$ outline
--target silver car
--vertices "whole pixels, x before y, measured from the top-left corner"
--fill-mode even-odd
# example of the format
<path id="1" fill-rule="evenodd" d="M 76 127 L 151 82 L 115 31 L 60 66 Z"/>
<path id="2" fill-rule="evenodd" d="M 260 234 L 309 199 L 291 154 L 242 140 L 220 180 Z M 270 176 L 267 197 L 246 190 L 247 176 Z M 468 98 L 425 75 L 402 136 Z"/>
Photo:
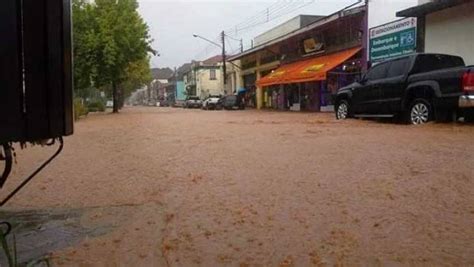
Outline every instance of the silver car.
<path id="1" fill-rule="evenodd" d="M 183 107 L 186 108 L 200 108 L 202 106 L 202 102 L 199 97 L 196 96 L 192 96 L 187 98 Z"/>

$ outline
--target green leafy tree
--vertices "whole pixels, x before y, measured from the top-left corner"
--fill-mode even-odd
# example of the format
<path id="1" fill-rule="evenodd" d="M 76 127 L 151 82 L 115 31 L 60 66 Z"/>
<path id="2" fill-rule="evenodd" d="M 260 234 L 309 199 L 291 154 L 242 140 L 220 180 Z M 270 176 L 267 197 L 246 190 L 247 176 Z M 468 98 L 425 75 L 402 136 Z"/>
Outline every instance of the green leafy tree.
<path id="1" fill-rule="evenodd" d="M 89 95 L 90 90 L 92 86 L 92 81 L 95 74 L 95 67 L 97 62 L 95 50 L 97 46 L 97 41 L 95 20 L 93 16 L 93 6 L 85 0 L 75 0 L 72 2 L 73 18 L 73 37 L 74 71 L 74 77 L 75 93 L 76 97 L 85 98 Z"/>
<path id="2" fill-rule="evenodd" d="M 120 89 L 120 97 L 121 95 L 120 104 L 123 105 L 123 100 L 131 96 L 132 92 L 138 88 L 144 85 L 150 84 L 153 78 L 151 72 L 149 63 L 151 58 L 147 57 L 147 58 L 136 61 L 129 64 L 126 70 L 126 75 L 124 81 L 121 85 Z"/>
<path id="3" fill-rule="evenodd" d="M 99 46 L 97 49 L 99 62 L 102 63 L 97 66 L 97 76 L 94 78 L 98 86 L 103 85 L 110 84 L 112 88 L 112 93 L 114 105 L 113 112 L 118 112 L 119 106 L 119 95 L 118 86 L 127 80 L 127 70 L 131 64 L 147 59 L 148 52 L 152 51 L 150 44 L 151 40 L 148 33 L 148 27 L 137 12 L 138 4 L 136 0 L 95 0 L 96 10 L 95 8 L 98 25 Z"/>
<path id="4" fill-rule="evenodd" d="M 149 78 L 149 53 L 155 53 L 151 47 L 151 39 L 148 33 L 148 27 L 137 11 L 138 5 L 137 0 L 96 0 L 92 2 L 85 0 L 73 0 L 75 55 L 75 82 L 79 92 L 91 86 L 98 88 L 111 88 L 114 105 L 113 112 L 118 112 L 122 99 L 141 83 L 146 84 Z"/>

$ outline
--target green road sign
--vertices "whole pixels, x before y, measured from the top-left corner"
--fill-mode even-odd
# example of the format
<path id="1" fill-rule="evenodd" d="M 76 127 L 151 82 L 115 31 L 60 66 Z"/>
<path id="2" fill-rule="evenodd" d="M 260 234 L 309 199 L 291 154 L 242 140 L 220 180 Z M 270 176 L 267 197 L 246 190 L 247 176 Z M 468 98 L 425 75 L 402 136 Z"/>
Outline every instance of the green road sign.
<path id="1" fill-rule="evenodd" d="M 369 29 L 370 35 L 370 40 L 369 44 L 370 52 L 370 61 L 375 62 L 416 52 L 416 18 L 407 18 L 373 28 Z"/>

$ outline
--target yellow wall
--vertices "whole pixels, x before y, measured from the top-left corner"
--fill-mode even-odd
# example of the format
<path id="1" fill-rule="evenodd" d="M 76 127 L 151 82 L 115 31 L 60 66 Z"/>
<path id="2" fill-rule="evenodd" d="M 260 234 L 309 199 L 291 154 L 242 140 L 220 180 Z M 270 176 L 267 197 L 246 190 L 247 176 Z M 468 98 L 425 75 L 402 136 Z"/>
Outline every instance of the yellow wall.
<path id="1" fill-rule="evenodd" d="M 211 81 L 210 76 L 210 69 L 204 68 L 196 70 L 196 72 L 197 96 L 204 98 L 210 95 L 217 95 L 224 94 L 223 81 L 222 73 L 221 69 L 215 69 L 216 75 L 216 79 Z"/>

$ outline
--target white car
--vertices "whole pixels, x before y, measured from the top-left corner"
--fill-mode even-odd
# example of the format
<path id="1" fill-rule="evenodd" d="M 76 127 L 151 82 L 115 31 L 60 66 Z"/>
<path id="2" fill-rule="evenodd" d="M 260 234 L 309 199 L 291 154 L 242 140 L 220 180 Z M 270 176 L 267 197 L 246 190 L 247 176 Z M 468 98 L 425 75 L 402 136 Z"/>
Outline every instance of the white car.
<path id="1" fill-rule="evenodd" d="M 203 101 L 202 105 L 202 109 L 208 110 L 211 109 L 216 109 L 216 107 L 220 99 L 221 98 L 216 96 L 212 96 Z"/>
<path id="2" fill-rule="evenodd" d="M 113 101 L 112 100 L 108 100 L 106 103 L 106 107 L 109 108 L 113 108 Z"/>

